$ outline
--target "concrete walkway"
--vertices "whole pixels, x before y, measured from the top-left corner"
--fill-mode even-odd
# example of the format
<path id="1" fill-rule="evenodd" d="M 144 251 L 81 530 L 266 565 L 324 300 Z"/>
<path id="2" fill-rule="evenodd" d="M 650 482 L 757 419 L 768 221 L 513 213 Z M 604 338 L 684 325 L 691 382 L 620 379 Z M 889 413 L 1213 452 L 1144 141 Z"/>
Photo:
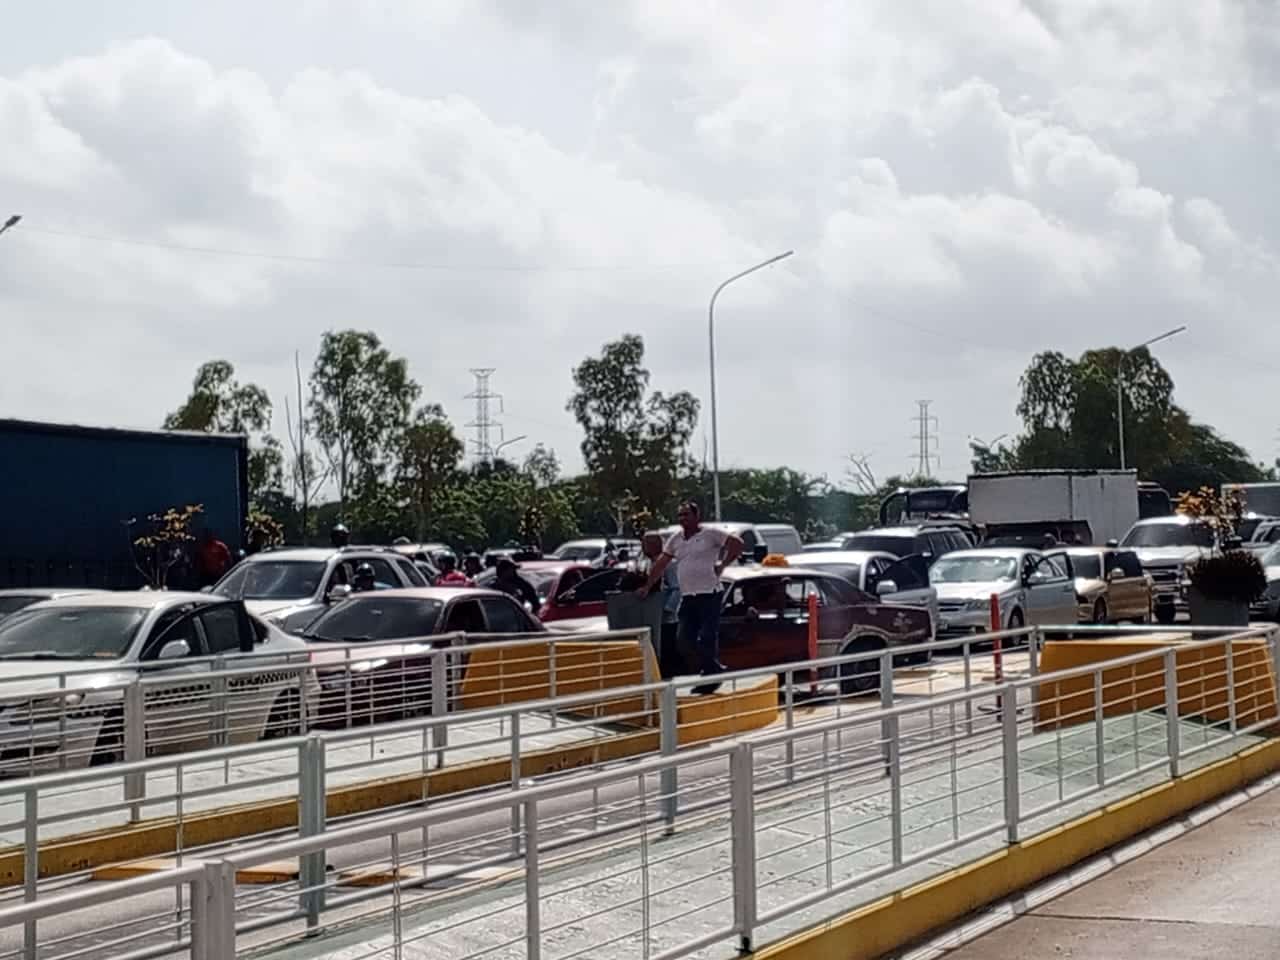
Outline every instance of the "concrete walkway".
<path id="1" fill-rule="evenodd" d="M 1276 887 L 1276 866 L 1280 861 L 1280 789 L 1273 789 L 1082 886 L 1039 907 L 967 945 L 933 954 L 949 960 L 1022 960 L 1029 957 L 1081 960 L 1124 960 L 1157 957 L 1167 960 L 1200 960 L 1207 957 L 1229 957 L 1233 960 L 1272 960 L 1280 954 L 1280 901 Z"/>

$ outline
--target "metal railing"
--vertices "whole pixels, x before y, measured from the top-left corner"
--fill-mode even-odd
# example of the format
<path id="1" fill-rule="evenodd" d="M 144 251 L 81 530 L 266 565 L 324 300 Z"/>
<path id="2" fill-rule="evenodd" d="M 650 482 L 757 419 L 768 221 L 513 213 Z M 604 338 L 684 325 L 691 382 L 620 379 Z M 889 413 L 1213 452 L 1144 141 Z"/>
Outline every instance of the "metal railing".
<path id="1" fill-rule="evenodd" d="M 191 852 L 204 864 L 201 882 L 189 860 L 146 885 L 79 888 L 59 894 L 38 885 L 38 847 L 32 837 L 26 862 L 28 904 L 0 907 L 0 930 L 24 929 L 24 938 L 0 940 L 33 955 L 38 919 L 42 956 L 149 956 L 189 949 L 192 955 L 217 960 L 320 933 L 367 947 L 344 955 L 399 957 L 410 943 L 441 957 L 683 956 L 717 943 L 746 948 L 840 907 L 851 897 L 878 895 L 922 876 L 941 855 L 977 856 L 1052 824 L 1093 802 L 1105 802 L 1256 742 L 1276 720 L 1276 628 L 1258 628 L 1053 672 L 782 726 L 732 743 L 684 749 L 662 737 L 662 755 L 533 784 L 513 761 L 506 789 L 351 824 L 325 822 L 325 785 L 335 744 L 355 733 L 319 734 L 288 743 L 296 752 L 300 836 L 243 850 Z M 120 899 L 110 941 L 85 919 L 114 897 Z M 670 721 L 678 683 L 630 687 L 628 695 L 654 693 Z M 284 860 L 282 879 L 250 885 L 247 876 Z M 584 695 L 559 701 L 569 713 L 594 702 Z M 825 661 L 795 666 L 795 672 L 834 667 Z M 880 673 L 883 688 L 893 689 L 891 668 Z"/>

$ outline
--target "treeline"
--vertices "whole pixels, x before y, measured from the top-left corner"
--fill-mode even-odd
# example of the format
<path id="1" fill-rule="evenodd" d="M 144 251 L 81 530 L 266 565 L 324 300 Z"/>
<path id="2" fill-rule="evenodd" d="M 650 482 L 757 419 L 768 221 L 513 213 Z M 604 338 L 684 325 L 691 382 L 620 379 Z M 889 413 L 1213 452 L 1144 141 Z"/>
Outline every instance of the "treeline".
<path id="1" fill-rule="evenodd" d="M 573 390 L 565 405 L 582 429 L 583 476 L 565 478 L 556 452 L 540 444 L 519 461 L 490 457 L 467 465 L 466 448 L 440 404 L 425 400 L 405 358 L 393 356 L 373 331 L 326 332 L 308 375 L 297 369 L 297 392 L 284 401 L 285 443 L 272 432 L 276 405 L 261 386 L 238 382 L 232 363 L 217 359 L 198 368 L 189 398 L 163 421 L 166 428 L 250 435 L 250 542 L 320 542 L 339 519 L 363 542 L 387 542 L 397 537 L 449 543 L 458 549 L 517 543 L 551 547 L 564 540 L 590 534 L 629 534 L 671 522 L 677 501 L 691 497 L 710 503 L 712 478 L 688 452 L 701 407 L 688 391 L 666 394 L 651 389 L 642 338 L 627 334 L 573 368 Z M 1119 363 L 1125 363 L 1127 463 L 1174 493 L 1223 482 L 1265 479 L 1272 471 L 1251 461 L 1244 450 L 1191 418 L 1172 401 L 1172 380 L 1148 351 L 1099 350 L 1073 361 L 1055 353 L 1037 355 L 1022 378 L 1018 411 L 1025 433 L 996 448 L 973 447 L 977 470 L 1116 466 L 1115 378 Z M 838 482 L 787 468 L 730 470 L 720 475 L 724 516 L 737 520 L 788 522 L 812 540 L 874 523 L 881 498 L 905 481 L 896 476 L 879 481 L 867 460 L 851 457 L 849 474 Z"/>

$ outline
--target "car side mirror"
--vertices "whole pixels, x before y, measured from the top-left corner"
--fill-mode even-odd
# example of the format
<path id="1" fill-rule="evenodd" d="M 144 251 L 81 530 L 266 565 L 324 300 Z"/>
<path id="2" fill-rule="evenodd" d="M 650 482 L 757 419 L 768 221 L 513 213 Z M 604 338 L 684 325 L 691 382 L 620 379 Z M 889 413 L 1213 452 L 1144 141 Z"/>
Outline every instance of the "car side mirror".
<path id="1" fill-rule="evenodd" d="M 745 614 L 745 619 L 749 621 L 754 621 L 759 619 L 759 611 L 754 607 L 749 607 Z"/>
<path id="2" fill-rule="evenodd" d="M 162 661 L 182 659 L 190 655 L 191 651 L 188 641 L 184 639 L 175 639 L 165 643 L 159 653 L 157 659 Z"/>
<path id="3" fill-rule="evenodd" d="M 1119 568 L 1114 568 L 1109 572 L 1108 579 L 1113 581 L 1123 579 L 1125 575 L 1124 571 Z"/>
<path id="4" fill-rule="evenodd" d="M 899 588 L 896 582 L 892 580 L 881 580 L 876 587 L 876 595 L 881 597 L 897 593 Z"/>
<path id="5" fill-rule="evenodd" d="M 350 596 L 352 592 L 352 587 L 347 584 L 339 584 L 332 587 L 329 591 L 326 597 L 326 601 L 330 603 L 338 602 L 344 600 Z"/>

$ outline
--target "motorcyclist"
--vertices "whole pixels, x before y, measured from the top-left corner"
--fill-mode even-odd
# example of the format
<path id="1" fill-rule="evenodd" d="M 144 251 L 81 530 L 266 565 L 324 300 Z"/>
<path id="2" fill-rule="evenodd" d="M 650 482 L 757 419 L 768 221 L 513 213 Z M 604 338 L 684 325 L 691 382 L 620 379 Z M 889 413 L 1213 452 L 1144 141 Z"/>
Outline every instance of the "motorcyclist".
<path id="1" fill-rule="evenodd" d="M 465 587 L 474 586 L 473 580 L 463 573 L 457 570 L 457 558 L 451 554 L 442 554 L 439 559 L 441 573 L 434 581 L 435 586 L 446 587 Z"/>
<path id="2" fill-rule="evenodd" d="M 375 572 L 371 564 L 363 562 L 356 566 L 352 586 L 352 592 L 366 592 L 378 589 Z"/>
<path id="3" fill-rule="evenodd" d="M 347 526 L 340 522 L 331 527 L 330 538 L 332 546 L 336 549 L 340 549 L 349 545 L 350 541 L 350 532 Z"/>
<path id="4" fill-rule="evenodd" d="M 479 554 L 473 552 L 469 552 L 464 556 L 462 568 L 463 572 L 466 576 L 474 581 L 477 576 L 484 570 L 483 562 Z"/>
<path id="5" fill-rule="evenodd" d="M 530 583 L 519 575 L 516 563 L 505 556 L 496 563 L 495 578 L 491 587 L 506 593 L 528 607 L 531 611 L 537 611 L 541 604 L 536 591 Z"/>

